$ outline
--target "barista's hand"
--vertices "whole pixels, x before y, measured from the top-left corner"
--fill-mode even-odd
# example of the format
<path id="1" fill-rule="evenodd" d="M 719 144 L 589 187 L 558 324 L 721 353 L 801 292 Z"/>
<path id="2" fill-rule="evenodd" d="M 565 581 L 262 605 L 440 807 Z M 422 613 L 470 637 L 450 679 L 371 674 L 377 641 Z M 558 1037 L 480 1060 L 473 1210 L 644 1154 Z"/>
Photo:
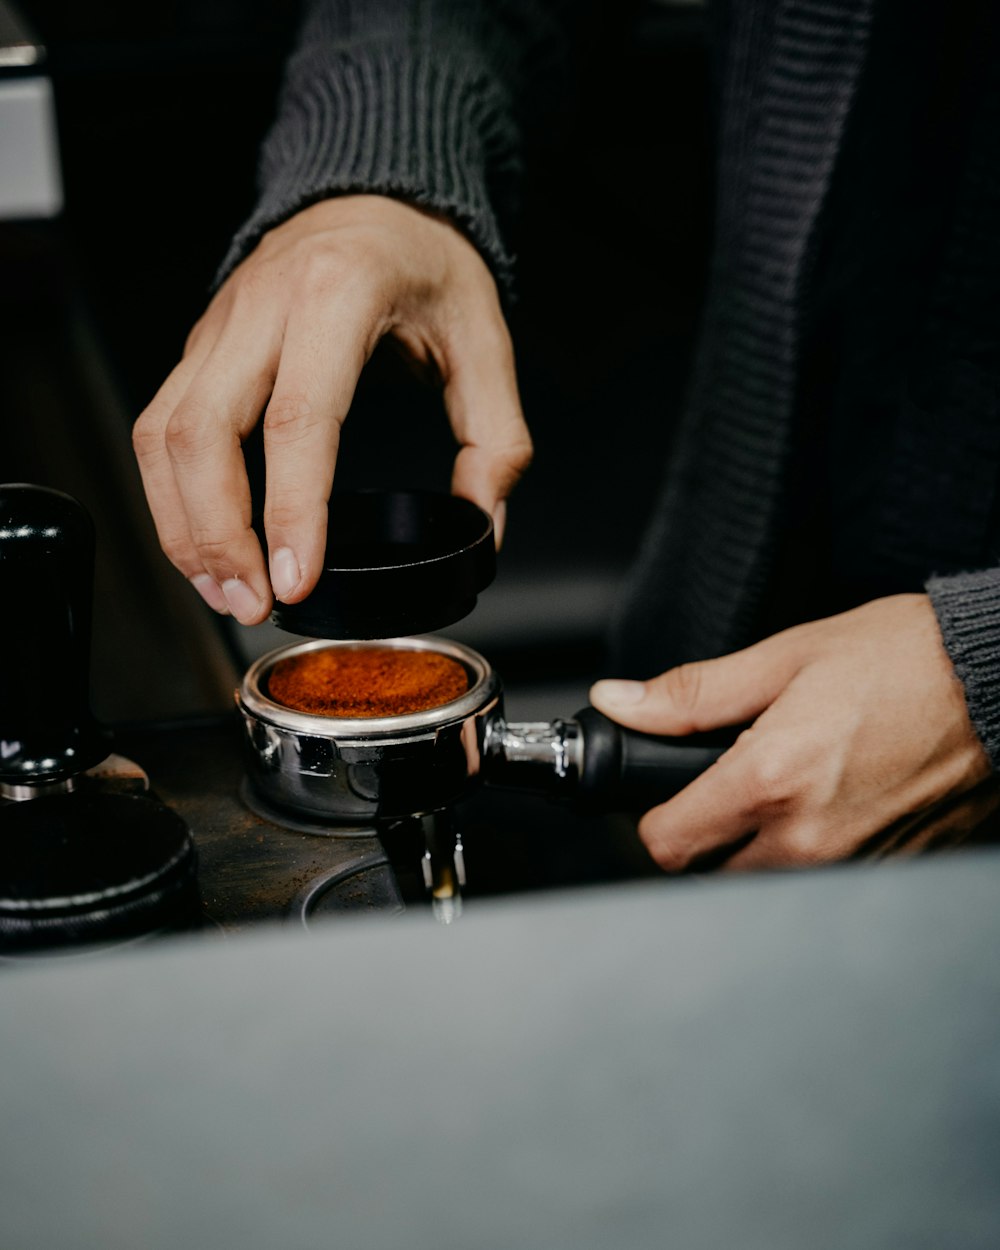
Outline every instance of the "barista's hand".
<path id="1" fill-rule="evenodd" d="M 469 241 L 450 223 L 401 202 L 378 196 L 344 196 L 313 205 L 266 234 L 252 254 L 230 275 L 190 334 L 182 359 L 135 425 L 134 442 L 146 492 L 164 551 L 213 607 L 249 624 L 265 619 L 274 594 L 286 603 L 298 602 L 312 589 L 319 575 L 325 543 L 326 503 L 331 490 L 339 436 L 361 370 L 381 337 L 392 335 L 416 361 L 439 372 L 452 429 L 460 445 L 451 488 L 493 514 L 499 537 L 505 500 L 531 458 L 531 443 L 519 403 L 511 344 L 490 271 Z M 265 522 L 270 556 L 270 580 L 251 522 L 250 494 L 240 444 L 263 414 L 267 476 Z"/>
<path id="2" fill-rule="evenodd" d="M 925 595 L 902 595 L 874 601 L 848 613 L 790 629 L 743 651 L 711 661 L 682 666 L 646 682 L 599 681 L 590 695 L 595 706 L 614 720 L 641 731 L 674 735 L 754 721 L 718 762 L 668 802 L 646 813 L 638 832 L 658 865 L 672 872 L 724 860 L 727 868 L 789 867 L 925 847 L 943 838 L 957 842 L 997 805 L 997 785 L 983 749 L 970 724 L 962 688 L 943 647 L 934 611 Z"/>

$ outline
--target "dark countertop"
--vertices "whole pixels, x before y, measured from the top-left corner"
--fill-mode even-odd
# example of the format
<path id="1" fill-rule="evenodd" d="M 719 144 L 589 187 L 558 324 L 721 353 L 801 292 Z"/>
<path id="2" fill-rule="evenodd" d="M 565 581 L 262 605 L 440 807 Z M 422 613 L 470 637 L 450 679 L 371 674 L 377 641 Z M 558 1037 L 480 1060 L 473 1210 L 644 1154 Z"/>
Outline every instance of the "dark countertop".
<path id="1" fill-rule="evenodd" d="M 155 793 L 187 821 L 198 849 L 201 893 L 207 918 L 233 933 L 263 922 L 285 921 L 301 926 L 304 894 L 331 883 L 321 911 L 325 917 L 345 912 L 380 912 L 391 916 L 406 907 L 428 907 L 420 867 L 425 838 L 416 823 L 397 822 L 378 837 L 371 831 L 356 831 L 349 836 L 325 836 L 297 831 L 254 814 L 241 799 L 240 725 L 235 716 L 132 729 L 117 734 L 116 749 L 144 767 Z M 655 874 L 628 818 L 579 814 L 533 796 L 482 788 L 455 808 L 454 820 L 462 835 L 468 878 L 465 900 L 503 894 L 624 880 Z"/>

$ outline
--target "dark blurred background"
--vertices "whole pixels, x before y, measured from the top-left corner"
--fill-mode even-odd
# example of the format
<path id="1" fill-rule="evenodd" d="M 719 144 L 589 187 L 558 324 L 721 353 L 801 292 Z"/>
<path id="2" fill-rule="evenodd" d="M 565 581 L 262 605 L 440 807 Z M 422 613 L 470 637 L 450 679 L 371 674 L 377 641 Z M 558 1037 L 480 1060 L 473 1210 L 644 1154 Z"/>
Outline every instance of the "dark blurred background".
<path id="1" fill-rule="evenodd" d="M 273 630 L 229 630 L 212 617 L 158 554 L 131 459 L 129 426 L 178 358 L 187 332 L 206 304 L 213 273 L 253 202 L 256 149 L 272 115 L 284 58 L 294 35 L 297 6 L 275 0 L 184 0 L 152 7 L 107 0 L 84 6 L 59 0 L 22 0 L 18 7 L 47 49 L 42 71 L 53 83 L 65 208 L 53 221 L 0 221 L 0 478 L 43 482 L 77 494 L 97 517 L 100 544 L 95 651 L 95 700 L 99 714 L 116 722 L 210 712 L 227 704 L 233 675 L 249 656 L 277 643 Z M 511 314 L 525 408 L 536 442 L 536 462 L 512 503 L 498 580 L 469 620 L 450 632 L 485 651 L 505 676 L 516 716 L 571 714 L 602 665 L 603 630 L 660 478 L 675 413 L 682 399 L 704 278 L 711 214 L 707 47 L 704 10 L 697 2 L 619 6 L 611 25 L 596 36 L 555 141 L 530 148 L 524 215 L 518 239 L 518 298 Z M 447 485 L 453 450 L 439 397 L 413 380 L 391 351 L 380 351 L 366 373 L 345 436 L 337 474 L 340 485 Z"/>

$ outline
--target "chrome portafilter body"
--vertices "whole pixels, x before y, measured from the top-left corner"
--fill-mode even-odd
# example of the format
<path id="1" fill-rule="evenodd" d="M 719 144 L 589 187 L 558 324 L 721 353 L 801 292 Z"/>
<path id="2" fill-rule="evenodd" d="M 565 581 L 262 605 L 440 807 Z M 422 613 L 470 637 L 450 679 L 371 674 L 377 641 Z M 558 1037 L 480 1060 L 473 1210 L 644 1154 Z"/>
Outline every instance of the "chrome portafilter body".
<path id="1" fill-rule="evenodd" d="M 465 869 L 461 835 L 450 816 L 451 806 L 482 782 L 598 806 L 652 805 L 675 792 L 718 758 L 721 748 L 654 738 L 623 729 L 590 707 L 565 720 L 511 723 L 504 718 L 501 682 L 486 658 L 467 646 L 439 637 L 408 637 L 371 642 L 313 639 L 295 643 L 263 656 L 250 667 L 235 697 L 243 719 L 246 762 L 244 800 L 258 814 L 305 832 L 351 837 L 387 831 L 396 822 L 418 821 L 425 834 L 421 868 L 436 918 L 448 924 L 460 915 Z M 314 652 L 342 648 L 435 652 L 464 666 L 469 686 L 458 698 L 423 711 L 384 717 L 339 717 L 293 710 L 271 697 L 268 683 L 276 664 Z"/>
<path id="2" fill-rule="evenodd" d="M 437 636 L 362 642 L 307 640 L 269 653 L 250 667 L 236 695 L 245 730 L 248 780 L 252 796 L 270 810 L 326 825 L 359 825 L 443 811 L 481 782 L 585 804 L 589 809 L 645 810 L 669 798 L 717 760 L 731 742 L 704 735 L 669 738 L 628 731 L 589 707 L 572 717 L 544 722 L 509 722 L 505 719 L 501 681 L 487 660 L 471 648 Z M 432 651 L 461 663 L 468 674 L 469 687 L 459 698 L 425 711 L 390 717 L 340 718 L 291 710 L 270 697 L 267 678 L 278 662 L 316 650 L 364 647 Z"/>
<path id="3" fill-rule="evenodd" d="M 244 726 L 248 780 L 253 794 L 270 808 L 322 823 L 364 824 L 440 811 L 458 800 L 480 777 L 493 721 L 503 716 L 500 680 L 484 657 L 464 645 L 439 637 L 409 637 L 371 642 L 335 642 L 319 639 L 299 642 L 267 654 L 250 666 L 235 696 Z M 342 647 L 432 651 L 459 662 L 468 673 L 469 687 L 461 696 L 438 707 L 398 716 L 349 718 L 294 711 L 273 700 L 268 691 L 268 677 L 278 662 L 319 650 Z"/>

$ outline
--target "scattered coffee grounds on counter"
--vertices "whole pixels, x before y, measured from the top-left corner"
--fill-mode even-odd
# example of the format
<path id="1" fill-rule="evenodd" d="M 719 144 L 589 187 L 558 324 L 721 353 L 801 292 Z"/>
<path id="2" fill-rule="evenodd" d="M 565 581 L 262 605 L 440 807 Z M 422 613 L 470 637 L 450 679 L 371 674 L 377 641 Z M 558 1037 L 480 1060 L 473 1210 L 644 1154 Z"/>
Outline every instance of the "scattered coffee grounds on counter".
<path id="1" fill-rule="evenodd" d="M 403 715 L 437 707 L 458 697 L 468 689 L 468 675 L 462 664 L 438 652 L 380 647 L 335 647 L 310 651 L 276 662 L 268 678 L 268 692 L 273 700 L 292 710 L 333 717 L 361 718 Z"/>

